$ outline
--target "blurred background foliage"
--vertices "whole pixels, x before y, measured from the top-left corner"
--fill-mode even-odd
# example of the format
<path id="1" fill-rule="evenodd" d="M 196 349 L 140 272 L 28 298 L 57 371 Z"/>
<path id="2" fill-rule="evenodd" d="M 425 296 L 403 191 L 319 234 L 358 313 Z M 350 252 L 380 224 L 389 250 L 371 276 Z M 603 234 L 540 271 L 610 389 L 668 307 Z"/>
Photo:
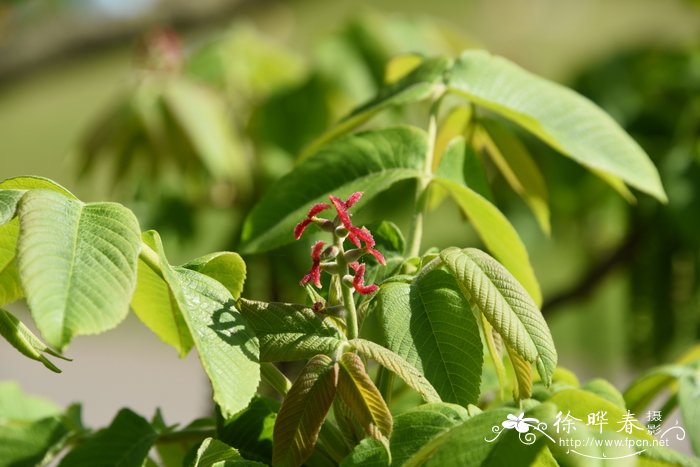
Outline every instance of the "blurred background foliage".
<path id="1" fill-rule="evenodd" d="M 674 357 L 700 338 L 700 139 L 700 12 L 696 2 L 638 0 L 534 1 L 399 2 L 258 1 L 67 0 L 63 1 L 0 1 L 0 157 L 3 178 L 29 173 L 52 177 L 86 199 L 115 199 L 135 209 L 144 227 L 160 229 L 175 262 L 211 251 L 236 248 L 243 217 L 271 183 L 289 170 L 303 149 L 353 107 L 372 97 L 384 82 L 391 58 L 404 54 L 453 55 L 468 47 L 485 47 L 547 77 L 566 83 L 598 103 L 623 125 L 648 152 L 660 171 L 671 201 L 665 207 L 641 194 L 632 206 L 603 183 L 566 158 L 554 157 L 544 145 L 521 134 L 545 175 L 552 211 L 552 235 L 544 235 L 526 206 L 493 167 L 487 167 L 494 198 L 525 240 L 545 295 L 544 313 L 551 325 L 563 365 L 575 368 L 582 376 L 605 376 L 624 383 L 639 369 Z M 298 280 L 307 268 L 309 242 L 283 248 L 263 256 L 249 257 L 248 297 L 291 301 L 304 300 Z M 424 245 L 479 245 L 453 205 L 439 206 L 427 227 Z M 413 189 L 409 183 L 391 190 L 359 214 L 362 223 L 390 219 L 405 227 Z M 413 105 L 372 120 L 372 127 L 405 121 L 425 127 L 427 109 Z"/>

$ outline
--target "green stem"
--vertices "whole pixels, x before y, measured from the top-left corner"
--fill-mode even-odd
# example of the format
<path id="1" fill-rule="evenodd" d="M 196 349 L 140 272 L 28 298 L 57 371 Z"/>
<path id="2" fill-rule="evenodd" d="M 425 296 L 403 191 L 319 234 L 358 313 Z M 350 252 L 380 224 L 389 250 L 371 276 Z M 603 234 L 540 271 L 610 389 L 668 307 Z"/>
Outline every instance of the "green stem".
<path id="1" fill-rule="evenodd" d="M 161 261 L 159 256 L 157 252 L 152 249 L 148 244 L 142 242 L 141 249 L 139 257 L 152 271 L 162 278 L 163 276 Z"/>
<path id="2" fill-rule="evenodd" d="M 292 385 L 291 381 L 273 364 L 268 362 L 262 362 L 260 365 L 262 379 L 281 395 L 285 397 Z"/>
<path id="3" fill-rule="evenodd" d="M 342 279 L 344 276 L 349 275 L 348 263 L 344 255 L 343 239 L 336 236 L 335 239 L 335 245 L 339 250 L 336 260 L 338 267 L 344 306 L 346 310 L 346 334 L 348 339 L 354 339 L 358 337 L 358 325 L 357 312 L 353 295 L 353 289 L 345 284 Z"/>
<path id="4" fill-rule="evenodd" d="M 423 174 L 417 181 L 415 203 L 415 210 L 409 235 L 408 250 L 408 258 L 420 255 L 420 248 L 422 240 L 424 217 L 427 206 L 427 194 L 426 192 L 432 176 L 432 169 L 437 131 L 437 116 L 439 107 L 442 97 L 438 97 L 431 106 L 428 125 L 428 145 L 424 161 Z"/>

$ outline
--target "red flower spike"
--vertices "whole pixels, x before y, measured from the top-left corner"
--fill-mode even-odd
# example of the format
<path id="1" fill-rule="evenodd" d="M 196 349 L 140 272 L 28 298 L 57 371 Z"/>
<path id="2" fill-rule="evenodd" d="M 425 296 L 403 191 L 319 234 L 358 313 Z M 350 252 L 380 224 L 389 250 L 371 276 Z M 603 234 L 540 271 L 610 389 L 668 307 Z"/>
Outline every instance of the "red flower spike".
<path id="1" fill-rule="evenodd" d="M 323 250 L 325 243 L 321 241 L 317 241 L 313 246 L 311 255 L 312 259 L 312 267 L 309 273 L 304 276 L 300 282 L 302 286 L 308 284 L 306 283 L 312 282 L 316 288 L 321 288 L 320 275 L 321 271 L 320 267 L 321 259 L 321 254 Z"/>
<path id="2" fill-rule="evenodd" d="M 331 207 L 330 205 L 323 203 L 319 203 L 312 206 L 304 220 L 295 226 L 294 231 L 294 235 L 296 240 L 300 239 L 306 227 L 314 221 L 314 217 L 321 212 Z"/>
<path id="3" fill-rule="evenodd" d="M 379 263 L 384 266 L 386 266 L 386 262 L 385 259 L 381 253 L 377 250 L 373 248 L 372 248 L 367 247 L 367 252 L 376 258 Z"/>
<path id="4" fill-rule="evenodd" d="M 363 194 L 363 192 L 356 192 L 351 195 L 350 196 L 344 203 L 346 209 L 350 209 L 356 202 L 360 200 Z"/>
<path id="5" fill-rule="evenodd" d="M 364 276 L 366 268 L 366 264 L 362 264 L 355 262 L 349 265 L 355 272 L 353 283 L 354 288 L 359 294 L 366 295 L 376 292 L 379 288 L 376 284 L 372 284 L 367 286 L 364 285 Z"/>
<path id="6" fill-rule="evenodd" d="M 350 217 L 347 211 L 346 203 L 339 198 L 332 195 L 330 195 L 329 198 L 333 204 L 337 212 L 337 214 L 342 223 L 344 227 L 350 231 L 354 228 L 351 222 Z"/>

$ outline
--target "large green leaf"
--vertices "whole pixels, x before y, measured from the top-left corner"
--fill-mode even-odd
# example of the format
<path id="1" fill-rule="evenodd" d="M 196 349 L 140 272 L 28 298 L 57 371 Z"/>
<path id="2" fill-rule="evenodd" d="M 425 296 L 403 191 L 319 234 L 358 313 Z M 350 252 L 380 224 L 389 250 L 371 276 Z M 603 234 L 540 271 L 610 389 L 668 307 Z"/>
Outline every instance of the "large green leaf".
<path id="1" fill-rule="evenodd" d="M 52 191 L 34 190 L 25 194 L 19 205 L 20 231 L 17 251 L 19 272 L 28 303 L 37 326 L 49 344 L 59 349 L 65 347 L 75 335 L 96 334 L 114 327 L 125 318 L 136 281 L 136 266 L 140 245 L 139 225 L 132 212 L 117 203 L 82 203 Z"/>
<path id="2" fill-rule="evenodd" d="M 526 445 L 519 439 L 517 430 L 502 430 L 501 424 L 509 414 L 514 414 L 515 409 L 497 408 L 474 416 L 461 423 L 437 433 L 402 465 L 407 467 L 424 466 L 455 467 L 467 465 L 482 466 L 504 466 L 523 467 L 532 465 L 546 446 L 544 436 L 532 431 L 537 440 L 531 445 Z M 527 412 L 525 416 L 544 419 L 554 415 L 554 406 L 545 403 Z M 493 428 L 501 428 L 502 433 L 496 437 Z"/>
<path id="3" fill-rule="evenodd" d="M 483 349 L 476 320 L 454 279 L 446 271 L 435 270 L 417 278 L 410 284 L 394 282 L 382 286 L 379 296 L 379 312 L 388 348 L 405 359 L 428 379 L 443 401 L 464 405 L 477 403 L 478 399 L 483 360 Z"/>
<path id="4" fill-rule="evenodd" d="M 157 433 L 147 420 L 127 409 L 121 409 L 108 428 L 98 433 L 68 453 L 60 462 L 59 467 L 81 467 L 91 465 L 122 467 L 141 467 L 147 457 L 150 450 L 157 438 Z"/>
<path id="5" fill-rule="evenodd" d="M 700 455 L 700 373 L 695 374 L 690 374 L 682 378 L 679 383 L 678 399 L 683 419 L 694 451 L 696 455 Z"/>
<path id="6" fill-rule="evenodd" d="M 15 218 L 17 206 L 21 198 L 28 190 L 37 189 L 47 189 L 52 190 L 74 199 L 76 198 L 63 187 L 47 179 L 36 177 L 16 177 L 0 182 L 0 305 L 8 304 L 23 297 L 23 292 L 16 264 L 16 257 L 17 241 L 19 234 L 19 221 Z"/>
<path id="7" fill-rule="evenodd" d="M 278 466 L 299 466 L 310 456 L 313 450 L 325 417 L 335 397 L 339 379 L 339 365 L 323 354 L 312 358 L 304 368 L 295 381 L 282 403 L 274 428 L 274 440 L 272 464 Z"/>
<path id="8" fill-rule="evenodd" d="M 468 50 L 457 59 L 449 75 L 448 88 L 466 97 L 476 104 L 493 111 L 525 128 L 559 151 L 587 167 L 601 171 L 620 178 L 630 185 L 665 202 L 666 196 L 656 169 L 639 145 L 621 129 L 613 119 L 589 100 L 566 88 L 532 74 L 504 59 L 479 50 Z"/>
<path id="9" fill-rule="evenodd" d="M 551 230 L 547 188 L 543 176 L 532 157 L 523 143 L 499 122 L 493 119 L 481 119 L 475 133 L 475 139 L 482 145 L 512 189 L 525 200 L 538 222 L 543 231 L 548 235 Z"/>
<path id="10" fill-rule="evenodd" d="M 468 187 L 450 180 L 442 178 L 437 178 L 433 181 L 446 189 L 464 213 L 470 220 L 475 230 L 491 253 L 506 267 L 527 291 L 537 305 L 541 304 L 542 298 L 540 288 L 529 260 L 527 251 L 516 231 L 505 216 L 489 201 Z"/>
<path id="11" fill-rule="evenodd" d="M 496 331 L 501 335 L 508 346 L 527 361 L 536 365 L 544 384 L 549 385 L 556 366 L 557 357 L 550 331 L 540 311 L 527 292 L 511 275 L 504 267 L 484 252 L 471 248 L 461 250 L 457 248 L 449 248 L 441 252 L 441 256 L 447 268 L 454 277 L 473 308 L 483 314 Z"/>
<path id="12" fill-rule="evenodd" d="M 293 227 L 305 217 L 308 210 L 313 203 L 326 202 L 330 194 L 345 197 L 356 191 L 364 192 L 363 198 L 358 203 L 358 207 L 400 180 L 420 176 L 427 148 L 426 133 L 414 127 L 396 127 L 347 136 L 326 146 L 313 156 L 305 160 L 268 190 L 246 220 L 242 235 L 242 251 L 249 253 L 262 252 L 293 241 Z"/>
<path id="13" fill-rule="evenodd" d="M 372 359 L 401 378 L 407 385 L 417 391 L 426 402 L 441 402 L 441 399 L 437 392 L 426 378 L 420 371 L 399 355 L 384 347 L 371 341 L 360 339 L 354 339 L 349 342 L 358 352 L 361 356 Z"/>
<path id="14" fill-rule="evenodd" d="M 290 361 L 306 359 L 318 354 L 332 354 L 346 340 L 337 329 L 328 323 L 328 319 L 316 313 L 308 307 L 301 305 L 281 303 L 270 303 L 241 299 L 239 303 L 241 312 L 254 331 L 260 343 L 260 361 Z"/>
<path id="15" fill-rule="evenodd" d="M 469 418 L 469 414 L 465 408 L 451 404 L 440 403 L 423 405 L 397 416 L 394 421 L 394 428 L 391 440 L 392 462 L 397 465 L 402 465 L 432 439 L 453 427 L 462 423 Z"/>
<path id="16" fill-rule="evenodd" d="M 0 333 L 10 344 L 27 357 L 40 362 L 49 369 L 57 373 L 62 372 L 43 353 L 66 360 L 70 360 L 52 349 L 45 344 L 30 331 L 22 322 L 9 312 L 0 308 Z"/>
<path id="17" fill-rule="evenodd" d="M 450 63 L 449 59 L 442 57 L 435 57 L 423 61 L 400 79 L 382 88 L 377 96 L 354 110 L 346 117 L 329 130 L 314 141 L 302 152 L 301 159 L 305 158 L 311 155 L 336 138 L 351 131 L 368 120 L 381 111 L 390 107 L 408 104 L 429 98 L 443 85 L 443 76 Z"/>
<path id="18" fill-rule="evenodd" d="M 359 425 L 364 429 L 366 434 L 376 439 L 385 440 L 390 437 L 392 429 L 392 416 L 383 398 L 367 373 L 361 359 L 357 355 L 348 352 L 343 354 L 339 361 L 341 370 L 338 380 L 338 393 L 341 399 L 346 405 Z"/>
<path id="19" fill-rule="evenodd" d="M 181 357 L 185 356 L 193 345 L 192 336 L 169 284 L 164 277 L 159 265 L 160 259 L 165 257 L 160 239 L 157 233 L 153 231 L 148 231 L 142 234 L 144 248 L 149 248 L 158 255 L 156 263 L 146 262 L 143 255 L 139 258 L 138 267 L 137 285 L 131 301 L 132 308 L 139 319 L 162 340 L 176 349 Z"/>
<path id="20" fill-rule="evenodd" d="M 245 408 L 255 393 L 260 380 L 259 353 L 258 341 L 253 331 L 236 307 L 230 291 L 217 281 L 201 273 L 184 268 L 170 266 L 160 244 L 160 240 L 154 231 L 146 232 L 150 239 L 150 243 L 156 245 L 160 269 L 181 314 L 189 330 L 203 366 L 213 386 L 214 398 L 225 416 L 230 416 Z"/>

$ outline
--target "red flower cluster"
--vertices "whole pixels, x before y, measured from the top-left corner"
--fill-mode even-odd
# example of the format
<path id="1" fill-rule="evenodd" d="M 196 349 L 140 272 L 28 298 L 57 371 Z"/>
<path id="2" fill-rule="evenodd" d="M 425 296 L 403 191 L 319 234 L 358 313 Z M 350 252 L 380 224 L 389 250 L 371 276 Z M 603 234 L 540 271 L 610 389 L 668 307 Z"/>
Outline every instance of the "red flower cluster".
<path id="1" fill-rule="evenodd" d="M 319 203 L 312 206 L 304 220 L 297 224 L 294 230 L 294 235 L 297 240 L 301 237 L 307 226 L 313 223 L 329 225 L 333 228 L 342 226 L 347 232 L 347 238 L 360 250 L 361 254 L 368 253 L 375 257 L 380 264 L 385 265 L 385 259 L 381 253 L 374 248 L 376 244 L 371 232 L 365 227 L 357 227 L 353 225 L 348 211 L 362 196 L 362 192 L 355 192 L 345 201 L 333 195 L 328 196 L 337 213 L 337 219 L 333 222 L 316 216 L 323 211 L 330 208 L 330 204 Z M 324 242 L 319 241 L 314 244 L 311 254 L 312 260 L 312 269 L 301 279 L 301 286 L 312 282 L 317 288 L 321 288 L 320 273 L 323 265 L 321 256 L 324 250 Z M 374 292 L 379 288 L 375 285 L 364 285 L 364 277 L 366 266 L 355 261 L 349 265 L 355 272 L 353 280 L 353 287 L 359 294 L 369 294 Z"/>
<path id="2" fill-rule="evenodd" d="M 309 273 L 304 276 L 301 281 L 300 280 L 301 285 L 305 285 L 311 281 L 317 288 L 321 288 L 320 275 L 321 254 L 325 245 L 323 241 L 317 241 L 312 248 L 312 267 Z"/>

